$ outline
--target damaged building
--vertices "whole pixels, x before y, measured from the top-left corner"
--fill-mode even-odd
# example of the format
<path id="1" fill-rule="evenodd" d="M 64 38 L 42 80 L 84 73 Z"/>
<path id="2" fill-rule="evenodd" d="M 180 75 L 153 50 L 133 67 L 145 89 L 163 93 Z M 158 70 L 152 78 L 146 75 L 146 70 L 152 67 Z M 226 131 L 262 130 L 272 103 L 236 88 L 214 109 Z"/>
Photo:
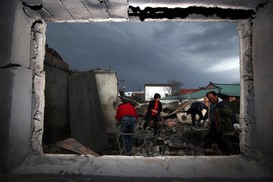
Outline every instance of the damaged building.
<path id="1" fill-rule="evenodd" d="M 272 155 L 273 151 L 272 136 L 271 106 L 272 96 L 271 92 L 273 47 L 273 1 L 269 0 L 201 1 L 179 1 L 173 0 L 166 2 L 158 0 L 152 1 L 141 0 L 117 1 L 93 1 L 89 0 L 79 1 L 18 0 L 4 0 L 0 7 L 2 14 L 0 24 L 1 51 L 0 56 L 0 95 L 1 101 L 0 118 L 0 140 L 2 145 L 0 155 L 0 176 L 2 181 L 34 181 L 38 179 L 42 181 L 54 180 L 65 181 L 93 180 L 104 181 L 137 180 L 178 181 L 199 181 L 208 180 L 217 181 L 222 180 L 239 181 L 272 181 L 273 177 Z M 50 115 L 44 115 L 51 106 L 45 107 L 46 95 L 57 95 L 57 84 L 61 87 L 71 87 L 71 95 L 75 97 L 82 96 L 76 94 L 75 85 L 81 85 L 87 81 L 82 74 L 90 74 L 88 90 L 82 88 L 84 92 L 95 91 L 89 99 L 100 103 L 102 110 L 90 105 L 89 108 L 101 117 L 105 109 L 114 113 L 113 105 L 108 103 L 104 105 L 108 100 L 102 100 L 94 96 L 108 92 L 99 83 L 105 75 L 101 75 L 100 71 L 83 73 L 69 73 L 66 64 L 56 65 L 44 61 L 46 53 L 45 48 L 46 41 L 45 34 L 47 22 L 69 22 L 73 23 L 82 22 L 114 21 L 118 22 L 169 21 L 174 21 L 232 22 L 237 23 L 240 40 L 240 123 L 242 130 L 239 136 L 239 154 L 227 156 L 212 155 L 208 156 L 199 156 L 197 148 L 195 154 L 174 156 L 161 145 L 157 149 L 158 153 L 165 153 L 165 156 L 131 156 L 109 155 L 98 156 L 89 151 L 81 155 L 75 154 L 48 154 L 44 152 L 43 137 L 46 132 L 52 132 L 45 125 L 45 119 L 50 122 Z M 61 69 L 63 78 L 71 79 L 71 83 L 57 82 L 61 80 L 53 79 L 56 83 L 51 83 L 52 90 L 46 91 L 46 79 L 54 76 L 57 67 Z M 67 112 L 70 118 L 93 117 L 76 113 L 78 106 L 73 104 L 70 108 L 65 108 L 60 112 Z M 94 143 L 98 149 L 108 147 L 104 143 L 106 136 L 96 139 L 101 143 Z M 104 127 L 100 125 L 92 129 L 113 130 L 114 124 L 109 124 L 104 122 Z M 60 121 L 59 126 L 53 126 L 64 130 L 68 126 Z M 114 104 L 114 99 L 108 97 L 110 103 Z M 172 135 L 175 131 L 165 129 Z M 84 103 L 84 98 L 82 102 L 84 108 L 88 108 Z M 176 144 L 171 150 L 177 150 Z M 66 97 L 61 91 L 59 95 Z M 69 129 L 77 130 L 76 126 Z M 76 139 L 81 141 L 81 135 Z M 95 137 L 91 132 L 90 137 Z M 69 139 L 68 143 L 74 141 Z M 50 72 L 49 76 L 45 72 Z"/>
<path id="2" fill-rule="evenodd" d="M 46 78 L 45 91 L 45 105 L 43 142 L 44 152 L 51 153 L 48 147 L 51 144 L 71 137 L 87 147 L 88 147 L 98 153 L 104 152 L 108 148 L 108 138 L 107 133 L 112 134 L 116 131 L 115 126 L 115 121 L 114 117 L 115 113 L 115 104 L 117 101 L 117 79 L 116 72 L 112 71 L 96 70 L 91 70 L 86 72 L 74 71 L 70 70 L 68 65 L 63 60 L 57 52 L 46 46 L 45 58 L 44 62 Z"/>
<path id="3" fill-rule="evenodd" d="M 121 101 L 117 97 L 117 77 L 115 71 L 107 71 L 99 69 L 84 72 L 82 71 L 70 70 L 68 65 L 56 51 L 46 45 L 44 62 L 46 79 L 45 90 L 45 102 L 44 123 L 42 144 L 44 154 L 85 154 L 86 151 L 78 151 L 79 148 L 87 148 L 90 154 L 103 155 L 129 155 L 124 153 L 124 142 L 122 139 L 123 133 L 116 127 L 115 114 L 116 108 Z M 163 110 L 161 113 L 161 120 L 159 123 L 159 136 L 153 137 L 153 123 L 151 123 L 149 128 L 143 132 L 144 116 L 147 110 L 148 102 L 143 99 L 140 103 L 132 97 L 121 97 L 136 107 L 139 117 L 134 134 L 132 132 L 134 149 L 130 154 L 132 156 L 160 156 L 213 155 L 224 155 L 216 148 L 210 153 L 204 151 L 201 146 L 204 137 L 208 130 L 208 122 L 198 128 L 191 128 L 191 116 L 186 113 L 193 101 L 188 101 L 181 103 L 177 101 L 173 101 L 168 103 L 164 103 L 164 95 L 166 90 L 170 90 L 171 86 L 166 84 L 145 84 L 145 94 L 149 96 L 162 89 L 162 94 Z M 221 90 L 221 93 L 227 93 L 230 89 L 223 88 L 223 86 L 218 84 L 210 83 L 205 89 L 186 96 L 198 100 L 197 96 L 205 98 L 205 92 L 212 90 Z M 226 133 L 224 138 L 228 138 L 227 142 L 231 148 L 232 154 L 239 154 L 239 138 L 237 133 Z M 240 88 L 237 84 L 236 91 L 233 90 L 237 97 L 240 95 Z"/>

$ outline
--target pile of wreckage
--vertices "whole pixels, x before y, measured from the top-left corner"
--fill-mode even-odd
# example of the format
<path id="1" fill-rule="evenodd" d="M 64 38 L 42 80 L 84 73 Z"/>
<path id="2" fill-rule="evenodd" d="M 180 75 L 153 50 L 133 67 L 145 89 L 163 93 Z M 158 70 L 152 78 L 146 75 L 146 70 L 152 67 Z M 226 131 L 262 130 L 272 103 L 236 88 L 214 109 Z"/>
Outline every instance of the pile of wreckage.
<path id="1" fill-rule="evenodd" d="M 202 143 L 206 134 L 207 134 L 209 127 L 208 121 L 205 121 L 202 125 L 197 128 L 192 126 L 191 116 L 187 115 L 187 111 L 190 107 L 192 103 L 190 100 L 183 103 L 176 101 L 162 105 L 163 109 L 160 115 L 161 116 L 161 120 L 158 125 L 158 134 L 154 136 L 152 120 L 147 128 L 143 131 L 144 117 L 147 110 L 148 103 L 141 104 L 134 101 L 135 100 L 128 99 L 136 108 L 140 117 L 139 118 L 134 133 L 130 134 L 133 136 L 133 150 L 128 154 L 126 154 L 123 146 L 122 137 L 122 133 L 119 132 L 119 128 L 117 126 L 116 140 L 110 143 L 110 149 L 102 154 L 98 154 L 91 150 L 72 138 L 67 139 L 48 146 L 44 145 L 45 153 L 60 153 L 67 154 L 71 153 L 85 155 L 91 155 L 97 157 L 104 155 L 119 155 L 142 156 L 146 157 L 163 156 L 193 156 L 216 155 L 224 155 L 218 148 L 216 143 L 209 151 L 202 148 Z M 230 147 L 230 154 L 235 155 L 240 153 L 239 144 L 239 133 L 235 131 L 234 132 L 225 134 L 224 139 Z"/>
<path id="2" fill-rule="evenodd" d="M 155 137 L 153 133 L 152 120 L 148 127 L 143 131 L 144 118 L 145 112 L 146 114 L 148 103 L 143 104 L 133 103 L 138 111 L 140 117 L 134 133 L 133 136 L 134 142 L 133 149 L 129 155 L 151 157 L 156 156 L 191 156 L 214 155 L 223 155 L 221 151 L 218 148 L 216 143 L 209 151 L 202 148 L 202 143 L 204 138 L 208 131 L 209 125 L 208 121 L 205 121 L 203 125 L 199 126 L 198 128 L 192 127 L 192 121 L 190 115 L 187 115 L 187 111 L 190 107 L 192 103 L 190 100 L 180 104 L 178 101 L 175 101 L 167 104 L 163 104 L 163 109 L 161 113 L 161 120 L 159 123 L 159 132 Z M 235 155 L 240 153 L 239 146 L 239 132 L 233 132 L 231 133 L 227 133 L 224 137 L 225 140 L 230 147 L 231 151 L 230 153 Z M 112 144 L 110 153 L 106 153 L 109 155 L 127 155 L 129 154 L 124 154 L 121 135 L 117 132 L 117 142 Z"/>

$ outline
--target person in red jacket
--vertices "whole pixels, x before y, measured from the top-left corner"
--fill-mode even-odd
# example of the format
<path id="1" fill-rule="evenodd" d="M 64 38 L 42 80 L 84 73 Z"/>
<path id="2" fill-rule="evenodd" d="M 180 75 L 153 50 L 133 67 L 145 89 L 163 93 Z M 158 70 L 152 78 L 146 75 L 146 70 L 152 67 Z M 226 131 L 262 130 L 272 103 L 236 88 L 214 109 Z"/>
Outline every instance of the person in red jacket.
<path id="1" fill-rule="evenodd" d="M 137 111 L 136 111 L 135 107 L 125 100 L 121 99 L 123 103 L 119 105 L 116 111 L 116 115 L 115 117 L 117 121 L 117 124 L 120 124 L 122 133 L 133 133 L 134 131 L 135 125 L 137 121 L 138 117 Z M 132 135 L 122 135 L 125 147 L 125 150 L 126 154 L 129 154 L 132 149 L 133 139 Z"/>
<path id="2" fill-rule="evenodd" d="M 160 101 L 161 95 L 157 93 L 154 94 L 154 99 L 149 102 L 147 111 L 144 118 L 145 118 L 145 123 L 144 121 L 143 129 L 145 130 L 149 124 L 149 123 L 152 119 L 153 122 L 154 128 L 154 136 L 158 135 L 157 134 L 158 122 L 161 120 L 160 115 L 160 114 L 162 110 L 162 103 Z"/>

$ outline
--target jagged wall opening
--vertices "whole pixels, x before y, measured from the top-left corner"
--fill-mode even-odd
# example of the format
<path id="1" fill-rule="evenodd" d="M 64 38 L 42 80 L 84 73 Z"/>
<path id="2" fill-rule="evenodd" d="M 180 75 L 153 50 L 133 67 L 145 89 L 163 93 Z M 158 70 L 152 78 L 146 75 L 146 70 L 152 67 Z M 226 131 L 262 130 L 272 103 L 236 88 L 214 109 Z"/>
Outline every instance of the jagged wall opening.
<path id="1" fill-rule="evenodd" d="M 266 178 L 272 179 L 272 159 L 272 142 L 268 142 L 272 137 L 272 132 L 267 128 L 273 128 L 270 121 L 271 107 L 256 107 L 254 105 L 263 106 L 272 100 L 271 85 L 272 72 L 270 69 L 272 65 L 272 41 L 268 37 L 272 37 L 272 1 L 266 1 L 268 4 L 252 17 L 238 20 L 239 33 L 241 46 L 240 50 L 241 64 L 241 84 L 242 88 L 241 101 L 241 122 L 245 129 L 241 141 L 241 150 L 244 156 L 216 157 L 200 158 L 196 157 L 160 158 L 150 159 L 123 157 L 105 157 L 97 158 L 78 156 L 61 156 L 43 155 L 39 147 L 41 143 L 42 123 L 33 121 L 33 113 L 38 117 L 43 116 L 43 108 L 39 108 L 32 113 L 29 107 L 25 107 L 22 103 L 30 105 L 32 91 L 40 91 L 32 95 L 34 103 L 37 95 L 39 101 L 43 102 L 43 89 L 40 87 L 44 80 L 43 73 L 39 69 L 43 67 L 38 63 L 38 75 L 34 75 L 32 66 L 30 70 L 30 56 L 29 43 L 29 34 L 33 20 L 40 17 L 32 9 L 21 7 L 21 1 L 14 1 L 10 3 L 5 2 L 1 9 L 4 15 L 1 22 L 3 32 L 1 39 L 1 44 L 4 48 L 1 55 L 1 73 L 4 79 L 1 86 L 1 93 L 5 109 L 0 111 L 5 121 L 0 124 L 8 131 L 1 130 L 1 140 L 7 151 L 1 150 L 1 172 L 6 173 L 16 168 L 12 174 L 54 174 L 58 175 L 75 174 L 75 168 L 77 174 L 93 176 L 123 176 L 132 179 L 140 176 L 166 179 L 185 179 L 189 181 L 193 178 L 198 179 L 247 179 L 262 180 Z M 214 19 L 211 17 L 202 17 L 194 20 L 188 17 L 186 21 L 208 21 Z M 45 35 L 43 27 L 43 21 L 38 21 L 42 23 L 41 29 L 37 26 L 33 31 L 40 35 Z M 259 164 L 271 164 L 271 172 Z M 43 50 L 33 50 L 38 56 L 43 56 Z M 29 152 L 30 136 L 33 142 L 31 146 L 34 152 Z M 31 128 L 32 136 L 28 130 L 31 122 L 36 125 Z M 6 65 L 14 66 L 18 61 L 20 66 L 19 70 L 16 65 L 11 68 Z M 229 21 L 215 17 L 215 21 Z M 43 45 L 44 36 L 40 36 L 42 41 L 38 41 Z M 55 21 L 67 21 L 64 17 Z M 31 90 L 31 81 L 33 87 L 39 90 Z M 22 131 L 22 124 L 28 129 Z M 127 21 L 135 21 L 133 16 Z M 34 47 L 42 47 L 34 43 Z M 15 4 L 16 7 L 6 8 Z M 267 70 L 262 74 L 258 71 Z M 38 62 L 44 59 L 39 57 Z M 33 79 L 32 74 L 38 79 Z M 238 171 L 238 166 L 242 167 Z M 219 169 L 216 174 L 215 169 Z"/>
<path id="2" fill-rule="evenodd" d="M 157 22 L 169 20 L 176 21 L 185 21 L 182 19 L 186 19 L 187 21 L 212 22 L 224 21 L 231 22 L 239 22 L 239 27 L 243 27 L 239 32 L 241 45 L 243 45 L 242 40 L 243 36 L 245 38 L 243 34 L 245 30 L 243 26 L 247 26 L 247 28 L 251 28 L 250 21 L 244 21 L 244 19 L 251 17 L 253 13 L 253 10 L 243 10 L 215 8 L 194 7 L 194 6 L 186 8 L 155 8 L 147 7 L 142 9 L 137 6 L 129 6 L 129 10 L 128 14 L 130 19 L 133 21 L 159 21 Z M 241 75 L 241 81 L 243 81 L 242 85 L 246 84 L 248 87 L 252 87 L 252 83 L 248 82 L 246 83 L 244 79 L 244 75 Z M 241 152 L 245 152 L 245 144 L 244 140 L 241 144 Z M 244 66 L 251 66 L 247 65 L 241 64 L 241 73 L 246 71 Z M 241 139 L 245 139 L 248 132 L 246 132 L 241 135 Z M 241 46 L 241 53 L 245 47 L 251 47 L 248 42 L 246 46 Z M 246 100 L 243 99 L 241 102 L 245 104 Z M 244 115 L 242 115 L 240 120 L 244 119 Z M 241 58 L 241 62 L 243 62 L 245 58 Z M 243 108 L 241 113 L 244 113 L 244 108 Z M 242 92 L 245 91 L 243 87 Z M 72 22 L 77 22 L 76 20 Z M 251 36 L 250 34 L 246 36 Z M 249 74 L 249 71 L 246 72 Z"/>
<path id="3" fill-rule="evenodd" d="M 177 122 L 177 126 L 173 127 L 173 129 L 172 131 L 176 130 L 176 128 L 178 128 L 178 132 L 176 133 L 174 132 L 172 133 L 168 136 L 163 138 L 164 141 L 165 139 L 165 143 L 170 143 L 165 147 L 164 145 L 164 148 L 169 147 L 167 148 L 171 147 L 168 145 L 174 145 L 175 142 L 176 144 L 176 152 L 173 152 L 173 155 L 178 155 L 182 156 L 184 152 L 184 155 L 196 155 L 198 152 L 198 155 L 202 155 L 202 152 L 200 148 L 202 141 L 203 140 L 199 138 L 205 137 L 203 136 L 205 132 L 206 131 L 207 131 L 208 126 L 207 121 L 205 127 L 201 126 L 200 127 L 198 130 L 190 130 L 190 126 L 191 126 L 189 123 L 185 125 L 185 127 L 188 132 L 186 133 L 189 139 L 187 144 L 186 145 L 182 145 L 183 141 L 187 140 L 183 138 L 184 136 L 181 135 L 181 133 L 185 133 L 184 129 L 184 126 L 181 126 L 184 124 L 179 125 L 181 124 Z M 116 151 L 119 149 L 116 146 L 115 148 L 116 143 L 116 139 L 114 136 L 114 142 L 113 140 L 109 140 L 111 146 L 116 149 L 112 149 L 112 151 L 104 151 L 104 153 L 111 154 L 120 153 Z M 229 134 L 225 137 L 229 139 L 229 140 L 234 138 L 235 142 L 233 143 L 232 143 L 231 141 L 227 141 L 233 144 L 232 145 L 236 145 L 236 154 L 238 154 L 237 145 L 238 145 L 237 138 L 239 136 L 234 137 L 234 136 Z M 48 138 L 50 138 L 58 135 L 58 133 L 61 134 L 60 130 L 58 130 L 54 129 L 56 130 L 54 133 L 54 131 L 49 135 L 47 131 L 45 131 Z M 115 64 L 115 59 L 108 63 L 110 64 L 105 66 L 107 68 L 115 65 L 112 64 Z M 52 122 L 55 120 L 57 126 L 57 124 L 63 119 L 59 118 L 60 119 L 55 118 L 51 118 Z M 140 150 L 143 151 L 142 148 L 136 148 L 137 152 L 135 152 L 139 155 L 143 155 L 143 152 L 139 152 Z M 96 62 L 96 61 L 99 61 L 94 59 L 93 57 L 86 57 L 85 55 L 85 59 Z M 139 143 L 143 142 L 140 137 L 138 137 L 136 142 L 135 143 L 139 145 Z M 170 65 L 172 61 L 173 60 L 168 60 L 168 62 L 165 62 L 165 67 L 167 68 L 169 63 Z M 217 150 L 218 151 L 213 151 L 213 154 L 218 155 L 222 155 L 222 153 Z M 165 117 L 166 118 L 162 118 L 162 122 L 164 119 L 164 126 L 166 121 L 170 121 L 169 118 Z M 197 140 L 198 140 L 199 150 L 201 151 L 196 152 L 197 148 L 197 146 L 196 148 L 197 142 L 194 141 Z M 99 45 L 95 47 L 99 50 L 100 50 L 104 48 L 102 45 L 101 48 L 99 43 Z M 137 124 L 136 131 L 138 131 L 141 129 L 141 125 L 138 125 Z M 48 124 L 47 117 L 45 117 L 45 126 L 46 128 Z M 221 23 L 216 23 L 216 27 L 218 25 L 223 25 L 226 23 L 222 22 L 219 22 Z M 152 155 L 152 156 L 156 156 L 159 155 L 157 150 Z M 192 146 L 190 142 L 192 140 L 195 144 L 195 146 L 194 147 L 190 147 Z M 153 148 L 157 148 L 159 146 L 157 144 L 153 144 L 157 146 L 157 147 L 150 147 L 152 151 L 154 151 Z M 110 116 L 112 117 L 111 121 L 115 122 L 114 115 Z M 65 37 L 64 40 L 68 39 L 73 36 L 70 33 L 70 37 Z M 167 139 L 170 138 L 176 141 L 172 141 L 173 144 L 169 144 L 171 143 L 170 140 Z M 125 22 L 126 25 L 130 27 L 131 23 Z M 220 35 L 219 38 L 219 39 L 224 37 L 226 36 L 222 33 L 221 37 Z M 98 37 L 103 37 L 103 34 L 97 34 Z M 177 121 L 177 117 L 175 117 L 171 118 L 175 121 Z M 53 42 L 51 37 L 47 37 L 47 41 L 49 39 Z M 237 56 L 235 51 L 234 56 L 239 58 L 239 56 L 238 54 Z M 145 32 L 140 31 L 139 34 L 145 34 Z M 128 60 L 126 64 L 130 65 L 130 60 Z M 136 24 L 132 24 L 133 27 L 138 26 L 137 24 Z M 78 61 L 72 61 L 75 62 L 80 62 L 80 60 L 79 59 L 75 59 Z M 238 68 L 239 70 L 239 59 L 237 63 Z M 85 69 L 95 69 L 91 67 L 89 68 L 86 67 Z M 122 50 L 127 50 L 126 47 L 123 47 Z M 233 34 L 238 34 L 238 33 L 235 28 L 235 33 Z M 45 153 L 50 153 L 50 150 L 46 150 L 47 152 Z M 46 108 L 47 108 L 47 96 L 46 99 Z M 66 121 L 70 122 L 69 121 L 69 118 L 67 117 Z M 237 48 L 238 45 L 234 43 L 234 45 Z M 97 51 L 94 47 L 92 51 Z M 171 53 L 166 53 L 166 55 L 171 55 Z M 108 103 L 109 107 L 111 107 L 111 103 Z M 183 151 L 183 147 L 185 149 L 186 153 Z M 72 44 L 70 42 L 70 50 Z M 123 55 L 123 52 L 121 52 L 119 54 Z M 60 115 L 62 113 L 58 112 L 56 112 Z M 71 67 L 76 67 L 75 64 Z M 187 63 L 185 64 L 191 64 L 191 62 Z M 162 72 L 164 72 L 164 70 L 159 70 Z M 46 112 L 47 112 L 50 110 L 46 109 Z M 182 22 L 177 22 L 177 24 L 181 23 Z M 76 47 L 72 49 L 74 50 L 77 48 Z M 116 25 L 120 25 L 122 23 L 120 23 Z M 150 23 L 150 26 L 152 26 L 152 23 Z M 147 65 L 141 65 L 144 67 Z M 107 85 L 110 83 L 104 83 Z M 52 84 L 51 86 L 48 88 L 52 88 Z M 55 108 L 51 108 L 53 112 L 53 110 Z M 174 135 L 178 135 L 179 137 L 177 137 Z M 190 148 L 194 148 L 194 150 L 192 149 L 188 149 Z M 81 37 L 84 36 L 82 33 Z M 212 55 L 214 52 L 215 51 L 212 51 Z M 142 122 L 140 119 L 141 124 L 143 124 Z M 110 25 L 113 24 L 115 23 L 111 23 Z M 88 27 L 91 28 L 92 28 L 92 26 Z M 63 57 L 61 54 L 60 57 Z M 155 60 L 150 60 L 153 61 L 157 61 Z M 178 68 L 180 65 L 177 65 Z M 52 101 L 55 102 L 55 99 Z M 171 131 L 167 131 L 166 133 L 169 132 Z M 181 140 L 179 140 L 179 139 L 180 136 Z M 132 37 L 132 39 L 136 39 L 134 38 Z M 90 46 L 86 46 L 84 47 L 88 47 Z M 69 57 L 73 57 L 75 56 L 71 56 Z M 126 74 L 130 74 L 129 72 Z M 203 86 L 205 85 L 201 85 L 199 86 Z M 64 87 L 62 86 L 62 88 L 66 88 Z M 163 130 L 164 132 L 167 130 Z M 167 153 L 163 155 L 167 155 Z M 234 23 L 235 25 L 237 24 L 235 23 Z M 147 31 L 146 28 L 145 31 Z M 104 39 L 100 40 L 103 41 L 103 40 Z M 208 40 L 207 40 L 208 42 L 210 41 Z M 92 43 L 95 44 L 95 42 Z M 236 51 L 239 52 L 239 51 L 240 50 Z M 66 60 L 61 61 L 62 62 Z M 102 61 L 102 60 L 98 60 L 100 61 Z M 181 64 L 183 66 L 182 62 Z M 57 78 L 54 79 L 57 80 Z M 45 113 L 48 114 L 50 114 L 49 113 Z M 169 128 L 166 129 L 169 130 Z M 234 146 L 233 150 L 235 148 Z M 57 150 L 57 148 L 54 149 Z M 55 47 L 50 47 L 53 48 Z M 47 75 L 50 76 L 52 75 Z M 186 79 L 188 78 L 183 78 Z M 61 85 L 60 83 L 59 86 Z M 144 84 L 143 87 L 144 89 Z M 54 124 L 49 124 L 52 125 Z M 162 135 L 163 137 L 163 132 Z"/>

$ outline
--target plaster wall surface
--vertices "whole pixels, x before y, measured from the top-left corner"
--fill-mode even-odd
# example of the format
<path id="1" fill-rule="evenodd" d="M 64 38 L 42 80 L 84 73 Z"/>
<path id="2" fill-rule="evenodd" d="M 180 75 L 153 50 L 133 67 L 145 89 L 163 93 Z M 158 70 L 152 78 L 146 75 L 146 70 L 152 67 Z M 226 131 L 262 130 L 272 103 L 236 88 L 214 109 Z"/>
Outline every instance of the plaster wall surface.
<path id="1" fill-rule="evenodd" d="M 255 113 L 254 93 L 253 84 L 253 70 L 252 49 L 252 24 L 250 19 L 249 19 L 238 22 L 238 31 L 240 39 L 240 86 L 241 90 L 240 95 L 240 118 L 239 122 L 243 129 L 240 135 L 240 148 L 241 152 L 245 154 L 250 153 L 253 147 L 255 142 L 253 140 L 255 124 L 255 116 L 252 114 Z"/>
<path id="2" fill-rule="evenodd" d="M 13 3 L 16 1 L 4 1 L 0 9 L 4 16 L 0 17 L 4 19 L 2 19 L 0 25 L 1 26 L 0 33 L 1 33 L 0 37 L 3 42 L 0 47 L 0 68 L 11 64 L 24 66 L 29 68 L 30 62 L 29 63 L 30 56 L 30 26 L 26 26 L 31 24 L 28 18 L 22 10 L 23 7 L 21 3 Z M 17 44 L 11 44 L 16 40 Z M 11 13 L 13 10 L 14 14 Z"/>
<path id="3" fill-rule="evenodd" d="M 0 69 L 1 85 L 1 92 L 0 96 L 1 100 L 1 145 L 3 144 L 3 147 L 1 151 L 1 159 L 6 162 L 6 166 L 2 166 L 5 162 L 1 162 L 1 167 L 4 167 L 6 171 L 13 166 L 18 164 L 19 160 L 21 163 L 25 158 L 31 154 L 30 141 L 31 132 L 32 110 L 32 105 L 31 101 L 32 95 L 32 71 L 23 67 L 14 67 L 10 68 Z M 7 99 L 10 99 L 8 103 Z"/>
<path id="4" fill-rule="evenodd" d="M 0 105 L 1 114 L 0 119 L 2 128 L 0 133 L 1 143 L 5 147 L 1 151 L 1 160 L 0 165 L 1 171 L 8 171 L 22 161 L 28 156 L 32 154 L 30 146 L 32 119 L 32 71 L 30 68 L 30 54 L 31 32 L 30 26 L 31 22 L 24 13 L 22 3 L 18 3 L 18 1 L 2 1 L 0 7 L 2 15 L 1 19 L 0 28 L 1 33 L 0 38 L 0 61 L 1 83 L 1 91 L 0 95 L 3 100 Z M 7 99 L 10 99 L 8 103 Z"/>
<path id="5" fill-rule="evenodd" d="M 15 14 L 14 16 L 14 12 L 16 8 L 17 3 L 13 2 L 15 1 L 8 2 L 10 1 L 8 1 L 1 2 L 0 10 L 2 15 L 1 17 L 0 15 L 0 39 L 2 43 L 0 45 L 0 67 L 2 67 L 7 66 L 10 62 L 11 49 L 13 29 L 13 22 L 12 24 Z"/>
<path id="6" fill-rule="evenodd" d="M 253 65 L 254 79 L 255 104 L 256 128 L 255 132 L 257 138 L 253 138 L 256 142 L 258 151 L 264 154 L 273 159 L 272 130 L 273 126 L 272 117 L 272 105 L 273 97 L 272 93 L 273 63 L 273 16 L 273 1 L 269 1 L 264 7 L 258 10 L 256 17 L 253 22 L 253 59 L 255 60 Z"/>
<path id="7" fill-rule="evenodd" d="M 7 132 L 9 129 L 10 125 L 10 121 L 12 113 L 11 108 L 12 103 L 11 102 L 12 98 L 13 78 L 8 69 L 0 69 L 0 95 L 1 105 L 0 114 L 1 118 L 0 127 L 0 142 L 2 146 L 2 148 L 7 149 L 8 149 L 9 133 Z M 6 171 L 7 158 L 6 158 L 8 150 L 0 150 L 1 171 Z"/>
<path id="8" fill-rule="evenodd" d="M 96 71 L 95 69 L 94 73 L 97 85 L 98 92 L 102 109 L 103 117 L 104 119 L 106 132 L 112 134 L 116 132 L 116 127 L 115 123 L 116 123 L 115 117 L 116 111 L 117 97 L 118 95 L 117 90 L 118 92 L 117 84 L 118 86 L 116 72 L 112 71 Z"/>

